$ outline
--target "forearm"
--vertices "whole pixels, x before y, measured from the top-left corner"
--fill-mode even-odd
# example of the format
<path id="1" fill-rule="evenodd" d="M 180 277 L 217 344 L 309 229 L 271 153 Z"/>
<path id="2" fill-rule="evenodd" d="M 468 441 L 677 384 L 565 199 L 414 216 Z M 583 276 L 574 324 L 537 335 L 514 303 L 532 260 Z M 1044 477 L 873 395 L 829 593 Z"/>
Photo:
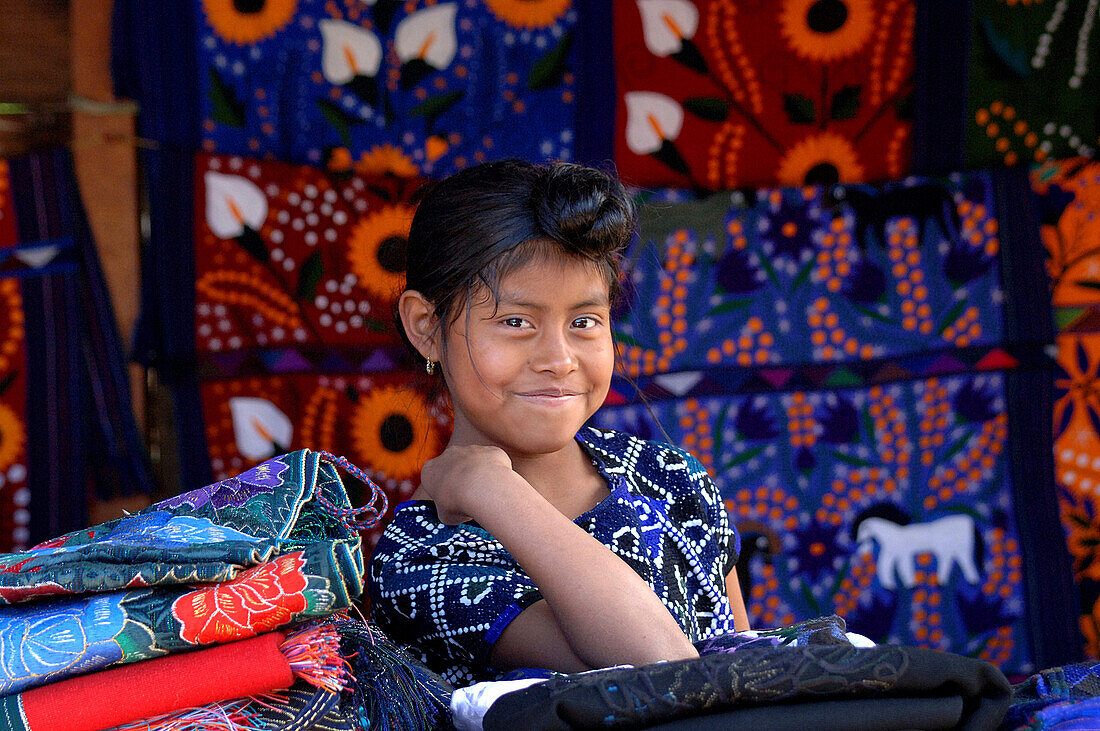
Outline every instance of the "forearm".
<path id="1" fill-rule="evenodd" d="M 524 482 L 525 489 L 494 490 L 492 508 L 477 518 L 506 548 L 539 588 L 571 650 L 584 662 L 593 668 L 625 663 L 641 665 L 658 661 L 696 657 L 697 653 L 668 610 L 639 575 L 608 549 L 562 514 Z"/>

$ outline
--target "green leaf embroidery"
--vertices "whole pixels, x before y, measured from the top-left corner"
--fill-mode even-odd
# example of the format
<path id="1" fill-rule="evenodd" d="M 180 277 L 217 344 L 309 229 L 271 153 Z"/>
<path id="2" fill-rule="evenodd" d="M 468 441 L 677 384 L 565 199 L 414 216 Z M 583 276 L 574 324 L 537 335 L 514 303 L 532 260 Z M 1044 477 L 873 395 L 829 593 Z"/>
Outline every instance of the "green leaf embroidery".
<path id="1" fill-rule="evenodd" d="M 960 300 L 954 305 L 942 321 L 937 331 L 937 335 L 942 335 L 949 326 L 956 321 L 967 305 L 967 300 Z"/>
<path id="2" fill-rule="evenodd" d="M 559 85 L 564 74 L 567 70 L 566 58 L 572 43 L 573 33 L 565 33 L 557 44 L 534 64 L 527 78 L 527 88 L 531 90 L 539 90 Z"/>
<path id="3" fill-rule="evenodd" d="M 726 301 L 714 307 L 708 312 L 708 317 L 729 312 L 740 310 L 751 305 L 753 301 L 751 297 Z"/>
<path id="4" fill-rule="evenodd" d="M 465 92 L 461 90 L 457 90 L 430 97 L 408 111 L 409 116 L 421 116 L 429 119 L 433 119 L 447 110 L 460 100 L 464 96 Z"/>
<path id="5" fill-rule="evenodd" d="M 320 250 L 315 250 L 302 265 L 299 275 L 296 294 L 298 299 L 311 302 L 315 297 L 316 289 L 322 277 L 323 269 L 321 254 Z"/>
<path id="6" fill-rule="evenodd" d="M 724 121 L 729 117 L 730 105 L 721 99 L 714 97 L 691 97 L 683 101 L 682 106 L 686 110 L 705 120 L 717 122 Z"/>
<path id="7" fill-rule="evenodd" d="M 326 120 L 337 132 L 341 139 L 343 146 L 347 148 L 351 148 L 351 143 L 350 130 L 353 125 L 361 122 L 335 104 L 325 99 L 322 99 L 317 102 L 319 108 Z"/>
<path id="8" fill-rule="evenodd" d="M 814 102 L 807 97 L 799 94 L 783 94 L 784 102 L 783 107 L 791 123 L 796 124 L 811 124 L 815 122 L 816 118 L 816 108 Z"/>
<path id="9" fill-rule="evenodd" d="M 832 120 L 847 120 L 856 116 L 860 107 L 861 85 L 849 85 L 843 87 L 832 96 L 830 115 Z"/>
<path id="10" fill-rule="evenodd" d="M 209 96 L 213 109 L 211 116 L 215 122 L 231 127 L 244 128 L 246 119 L 244 106 L 236 97 L 233 91 L 223 80 L 212 65 L 209 70 L 209 77 L 210 83 Z"/>
<path id="11" fill-rule="evenodd" d="M 721 473 L 733 467 L 749 461 L 764 451 L 766 445 L 762 445 L 743 451 L 724 465 L 723 465 Z"/>

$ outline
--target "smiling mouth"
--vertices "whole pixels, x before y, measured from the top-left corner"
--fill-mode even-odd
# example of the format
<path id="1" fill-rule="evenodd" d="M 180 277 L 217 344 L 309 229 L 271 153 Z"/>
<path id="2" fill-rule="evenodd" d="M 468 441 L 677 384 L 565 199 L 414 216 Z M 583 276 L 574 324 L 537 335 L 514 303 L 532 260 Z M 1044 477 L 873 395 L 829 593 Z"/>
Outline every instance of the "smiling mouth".
<path id="1" fill-rule="evenodd" d="M 572 398 L 580 396 L 579 392 L 559 391 L 540 391 L 538 392 L 529 392 L 516 394 L 522 398 L 539 402 L 554 403 L 567 401 Z"/>

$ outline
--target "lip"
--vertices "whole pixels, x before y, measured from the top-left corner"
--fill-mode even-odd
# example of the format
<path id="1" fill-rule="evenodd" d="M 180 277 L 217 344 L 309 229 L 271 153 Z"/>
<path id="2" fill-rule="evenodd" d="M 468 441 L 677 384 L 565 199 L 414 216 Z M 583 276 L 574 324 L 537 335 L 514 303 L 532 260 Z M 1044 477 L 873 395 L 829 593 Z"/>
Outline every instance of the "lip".
<path id="1" fill-rule="evenodd" d="M 553 403 L 562 402 L 581 395 L 579 392 L 563 389 L 542 389 L 533 391 L 519 392 L 516 395 L 523 399 L 532 400 L 540 402 Z"/>

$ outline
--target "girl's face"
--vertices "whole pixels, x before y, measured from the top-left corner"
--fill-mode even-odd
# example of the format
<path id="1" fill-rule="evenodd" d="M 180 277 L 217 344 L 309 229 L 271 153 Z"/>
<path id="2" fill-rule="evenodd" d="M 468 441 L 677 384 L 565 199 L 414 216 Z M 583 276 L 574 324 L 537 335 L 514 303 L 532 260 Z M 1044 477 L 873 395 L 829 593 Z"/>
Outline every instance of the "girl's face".
<path id="1" fill-rule="evenodd" d="M 514 458 L 557 452 L 571 443 L 578 429 L 602 404 L 608 391 L 614 365 L 608 285 L 594 264 L 567 257 L 539 256 L 501 279 L 497 304 L 486 291 L 475 292 L 466 310 L 461 311 L 449 330 L 441 362 L 454 407 L 455 419 L 452 445 L 479 444 L 499 446 Z"/>

